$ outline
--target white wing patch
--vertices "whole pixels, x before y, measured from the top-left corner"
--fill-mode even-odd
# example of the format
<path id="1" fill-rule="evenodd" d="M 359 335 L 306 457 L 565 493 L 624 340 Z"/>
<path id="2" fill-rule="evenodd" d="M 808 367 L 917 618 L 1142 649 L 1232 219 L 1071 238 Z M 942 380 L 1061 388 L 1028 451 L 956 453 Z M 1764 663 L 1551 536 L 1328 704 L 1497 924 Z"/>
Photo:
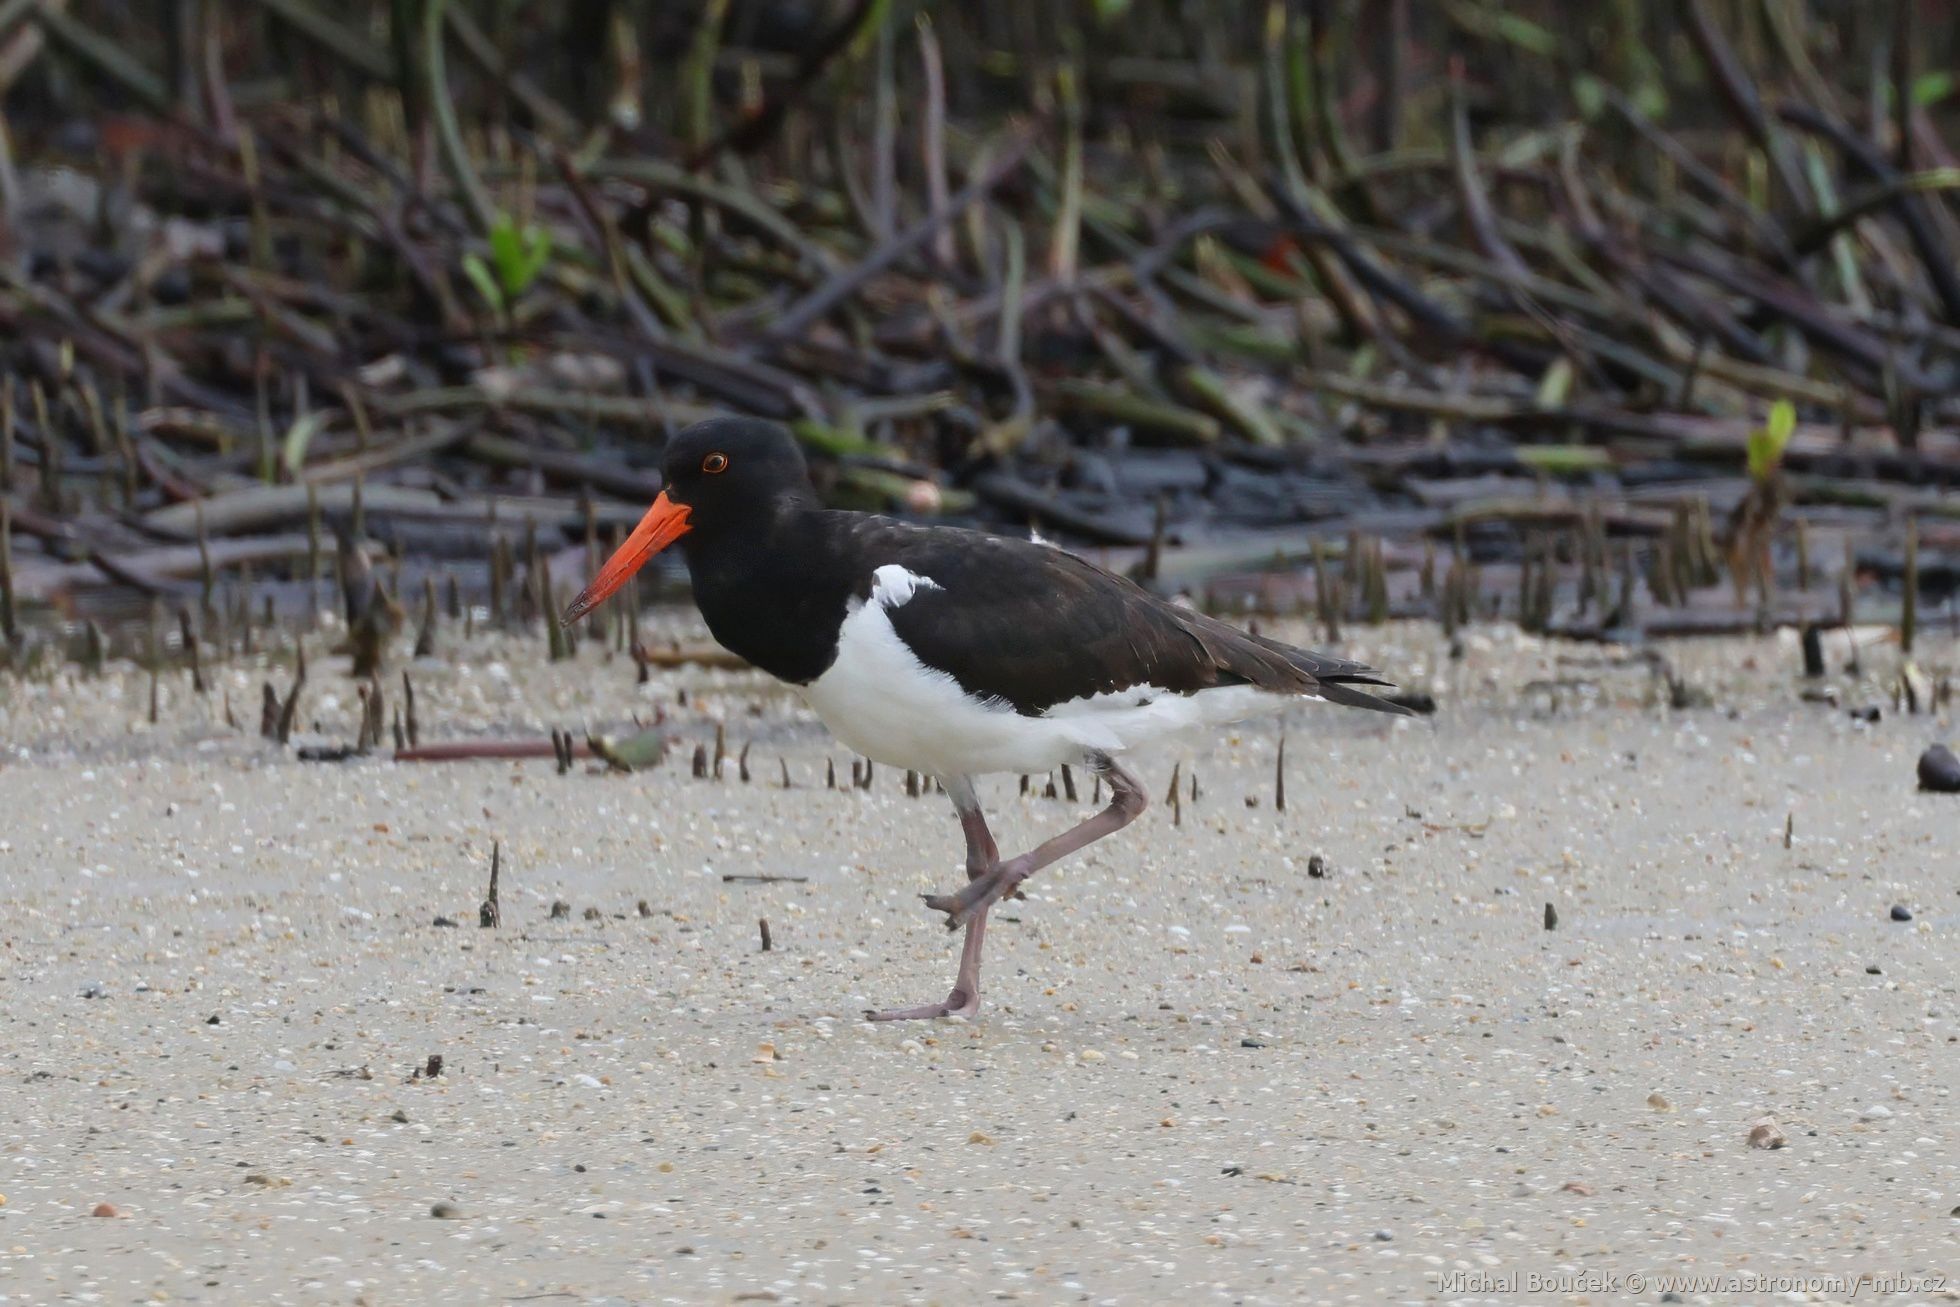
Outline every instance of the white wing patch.
<path id="1" fill-rule="evenodd" d="M 887 564 L 876 569 L 873 574 L 873 584 L 870 597 L 871 602 L 887 610 L 895 609 L 909 602 L 920 589 L 943 590 L 942 586 L 929 577 L 914 573 L 898 564 Z"/>

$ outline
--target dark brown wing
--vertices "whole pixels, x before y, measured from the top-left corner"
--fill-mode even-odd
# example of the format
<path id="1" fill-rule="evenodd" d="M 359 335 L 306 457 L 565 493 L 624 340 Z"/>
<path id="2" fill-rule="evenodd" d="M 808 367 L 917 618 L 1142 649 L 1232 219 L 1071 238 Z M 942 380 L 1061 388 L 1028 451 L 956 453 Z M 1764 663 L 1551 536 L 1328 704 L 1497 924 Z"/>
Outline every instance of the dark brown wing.
<path id="1" fill-rule="evenodd" d="M 927 665 L 950 674 L 969 694 L 1006 702 L 1023 714 L 1035 715 L 1061 702 L 1145 685 L 1175 693 L 1242 684 L 1394 713 L 1407 711 L 1351 688 L 1353 684 L 1385 684 L 1371 668 L 1260 638 L 1158 598 L 1129 581 L 1054 547 L 944 528 L 916 528 L 881 520 L 865 520 L 860 539 L 868 557 L 880 564 L 895 562 L 939 587 L 921 587 L 888 614 L 899 636 Z"/>

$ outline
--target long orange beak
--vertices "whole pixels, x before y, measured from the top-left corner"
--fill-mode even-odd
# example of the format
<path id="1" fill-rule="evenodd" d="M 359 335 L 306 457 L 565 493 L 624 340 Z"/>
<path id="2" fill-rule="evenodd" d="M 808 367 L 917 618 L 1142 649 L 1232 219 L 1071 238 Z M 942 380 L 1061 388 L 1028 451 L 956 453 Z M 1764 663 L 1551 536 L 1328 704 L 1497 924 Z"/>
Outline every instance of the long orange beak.
<path id="1" fill-rule="evenodd" d="M 640 523 L 568 607 L 561 618 L 561 625 L 571 626 L 615 592 L 652 557 L 688 531 L 689 507 L 674 502 L 662 491 Z"/>

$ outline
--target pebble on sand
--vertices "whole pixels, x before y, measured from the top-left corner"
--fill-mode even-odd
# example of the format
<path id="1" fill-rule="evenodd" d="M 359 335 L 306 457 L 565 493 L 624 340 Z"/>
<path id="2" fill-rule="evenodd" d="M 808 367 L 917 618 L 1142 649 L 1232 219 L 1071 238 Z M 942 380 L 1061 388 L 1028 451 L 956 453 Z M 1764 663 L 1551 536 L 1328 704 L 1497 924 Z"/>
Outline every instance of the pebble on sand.
<path id="1" fill-rule="evenodd" d="M 1905 905 L 1895 904 L 1890 909 L 1890 920 L 1897 922 L 1908 922 L 1913 920 L 1913 914 Z"/>
<path id="2" fill-rule="evenodd" d="M 92 1209 L 91 1216 L 99 1218 L 117 1218 L 122 1214 L 117 1207 L 107 1202 L 100 1202 Z"/>
<path id="3" fill-rule="evenodd" d="M 457 1205 L 448 1201 L 439 1201 L 431 1206 L 430 1214 L 433 1218 L 441 1220 L 452 1220 L 461 1219 L 463 1215 L 462 1209 Z"/>
<path id="4" fill-rule="evenodd" d="M 1747 1137 L 1748 1146 L 1756 1149 L 1771 1150 L 1784 1148 L 1788 1141 L 1774 1118 L 1764 1117 L 1753 1123 Z"/>
<path id="5" fill-rule="evenodd" d="M 1658 1092 L 1654 1092 L 1649 1095 L 1646 1101 L 1648 1106 L 1656 1111 L 1667 1112 L 1672 1111 L 1672 1104 L 1665 1096 Z"/>
<path id="6" fill-rule="evenodd" d="M 1926 749 L 1919 758 L 1917 768 L 1919 787 L 1922 791 L 1942 793 L 1960 793 L 1960 759 L 1947 745 L 1935 744 Z"/>

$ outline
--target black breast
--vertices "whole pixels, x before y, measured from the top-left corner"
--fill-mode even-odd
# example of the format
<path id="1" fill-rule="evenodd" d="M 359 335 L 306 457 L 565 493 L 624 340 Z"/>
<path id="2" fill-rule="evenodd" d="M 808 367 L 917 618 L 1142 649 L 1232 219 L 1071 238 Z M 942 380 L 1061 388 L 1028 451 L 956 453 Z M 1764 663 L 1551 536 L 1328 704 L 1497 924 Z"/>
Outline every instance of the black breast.
<path id="1" fill-rule="evenodd" d="M 829 668 L 836 657 L 839 632 L 852 596 L 863 592 L 862 567 L 850 542 L 825 529 L 824 514 L 796 513 L 770 524 L 770 529 L 739 539 L 723 537 L 698 542 L 691 536 L 683 538 L 695 601 L 716 642 L 779 680 L 807 685 Z"/>
<path id="2" fill-rule="evenodd" d="M 834 661 L 847 598 L 846 588 L 824 593 L 771 582 L 766 578 L 752 577 L 721 584 L 694 577 L 695 600 L 714 638 L 719 644 L 778 679 L 798 685 L 816 680 Z"/>

